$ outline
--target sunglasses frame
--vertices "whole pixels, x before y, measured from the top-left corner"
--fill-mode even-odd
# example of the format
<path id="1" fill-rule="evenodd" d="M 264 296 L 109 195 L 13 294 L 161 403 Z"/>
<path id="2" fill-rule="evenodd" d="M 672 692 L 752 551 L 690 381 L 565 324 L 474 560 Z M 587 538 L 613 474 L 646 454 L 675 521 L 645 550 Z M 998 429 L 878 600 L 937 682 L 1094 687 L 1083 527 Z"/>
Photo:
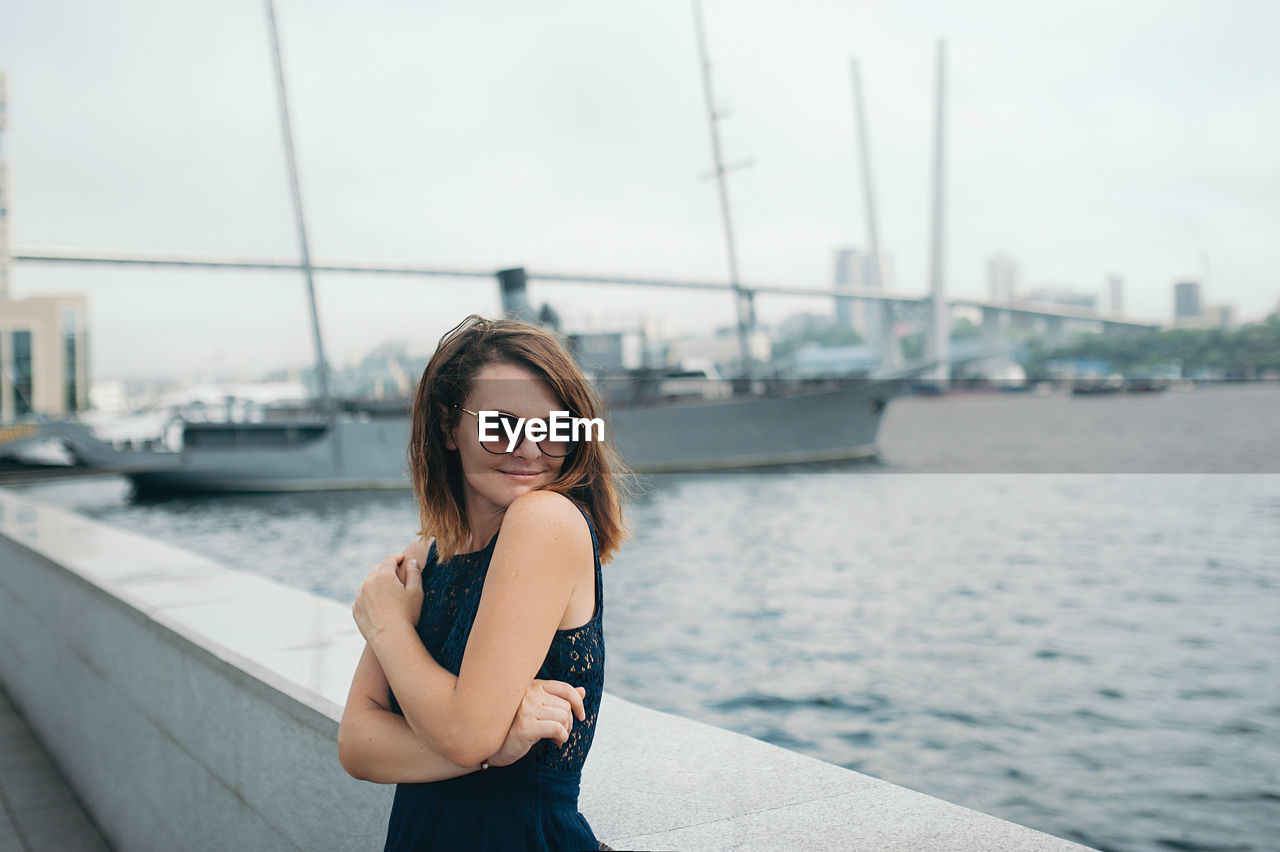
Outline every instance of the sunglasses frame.
<path id="1" fill-rule="evenodd" d="M 485 441 L 479 441 L 482 448 L 493 455 L 505 455 L 513 453 L 522 445 L 527 436 L 527 426 L 521 429 L 521 433 L 514 447 L 509 450 L 491 450 Z M 570 440 L 564 454 L 559 455 L 546 451 L 542 446 L 542 442 L 534 441 L 541 453 L 552 458 L 566 458 L 576 447 L 578 442 Z M 474 416 L 479 422 L 479 413 L 465 408 L 456 404 L 454 408 Z M 515 415 L 505 412 L 499 411 L 498 414 L 518 419 Z"/>

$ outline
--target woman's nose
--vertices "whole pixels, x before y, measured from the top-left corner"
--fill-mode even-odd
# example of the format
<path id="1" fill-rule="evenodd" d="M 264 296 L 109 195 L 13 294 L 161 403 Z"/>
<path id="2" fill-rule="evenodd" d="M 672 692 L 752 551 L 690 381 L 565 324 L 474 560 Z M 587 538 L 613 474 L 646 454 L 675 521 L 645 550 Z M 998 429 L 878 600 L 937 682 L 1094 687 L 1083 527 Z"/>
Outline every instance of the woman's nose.
<path id="1" fill-rule="evenodd" d="M 513 452 L 514 457 L 528 459 L 535 459 L 542 455 L 540 447 L 537 442 L 533 441 L 526 432 L 523 436 L 519 444 Z"/>

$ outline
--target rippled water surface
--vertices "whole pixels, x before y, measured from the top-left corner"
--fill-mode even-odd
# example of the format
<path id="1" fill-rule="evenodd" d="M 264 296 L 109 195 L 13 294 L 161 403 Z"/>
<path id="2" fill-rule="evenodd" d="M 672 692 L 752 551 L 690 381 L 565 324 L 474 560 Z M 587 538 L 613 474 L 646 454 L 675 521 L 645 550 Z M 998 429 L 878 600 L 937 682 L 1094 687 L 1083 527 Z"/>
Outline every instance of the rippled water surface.
<path id="1" fill-rule="evenodd" d="M 630 700 L 715 724 L 1060 836 L 1108 850 L 1242 850 L 1277 848 L 1280 808 L 1280 475 L 910 473 L 910 433 L 912 411 L 942 412 L 905 400 L 886 467 L 655 477 L 630 510 L 635 534 L 606 572 L 607 689 Z M 131 502 L 123 481 L 99 480 L 28 487 L 26 493 L 349 603 L 369 566 L 411 539 L 416 515 L 408 492 L 251 496 Z"/>

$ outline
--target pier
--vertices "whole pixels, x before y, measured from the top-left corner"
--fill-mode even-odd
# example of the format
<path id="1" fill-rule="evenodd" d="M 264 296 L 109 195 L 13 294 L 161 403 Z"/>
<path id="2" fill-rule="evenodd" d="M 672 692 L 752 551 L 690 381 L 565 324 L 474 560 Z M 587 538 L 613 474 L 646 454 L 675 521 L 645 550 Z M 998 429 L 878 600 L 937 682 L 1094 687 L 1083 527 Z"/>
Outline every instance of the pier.
<path id="1" fill-rule="evenodd" d="M 347 606 L 0 489 L 0 682 L 48 758 L 109 848 L 123 850 L 241 849 L 376 850 L 382 845 L 394 787 L 357 781 L 345 773 L 337 760 L 337 730 L 352 674 L 364 644 Z M 580 808 L 603 843 L 614 849 L 816 848 L 896 850 L 1067 850 L 1085 847 L 723 729 L 656 711 L 606 692 L 590 757 L 583 772 Z M 13 749 L 32 755 L 32 747 L 8 737 L 0 767 L 13 765 Z M 0 850 L 70 847 L 16 845 L 0 834 Z"/>

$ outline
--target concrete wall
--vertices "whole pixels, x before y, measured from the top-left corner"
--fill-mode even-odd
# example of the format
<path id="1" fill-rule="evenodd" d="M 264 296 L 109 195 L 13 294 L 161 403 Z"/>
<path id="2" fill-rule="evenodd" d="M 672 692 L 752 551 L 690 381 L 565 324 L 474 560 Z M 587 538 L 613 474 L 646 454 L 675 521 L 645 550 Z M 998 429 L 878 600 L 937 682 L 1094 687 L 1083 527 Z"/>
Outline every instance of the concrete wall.
<path id="1" fill-rule="evenodd" d="M 113 847 L 123 850 L 381 850 L 393 787 L 354 781 L 340 768 L 336 751 L 337 728 L 349 681 L 364 644 L 346 606 L 211 561 L 192 553 L 25 500 L 0 488 L 0 679 Z M 582 784 L 580 808 L 602 841 L 615 848 L 1019 849 L 1071 849 L 1079 846 L 731 732 L 651 710 L 606 693 Z"/>

